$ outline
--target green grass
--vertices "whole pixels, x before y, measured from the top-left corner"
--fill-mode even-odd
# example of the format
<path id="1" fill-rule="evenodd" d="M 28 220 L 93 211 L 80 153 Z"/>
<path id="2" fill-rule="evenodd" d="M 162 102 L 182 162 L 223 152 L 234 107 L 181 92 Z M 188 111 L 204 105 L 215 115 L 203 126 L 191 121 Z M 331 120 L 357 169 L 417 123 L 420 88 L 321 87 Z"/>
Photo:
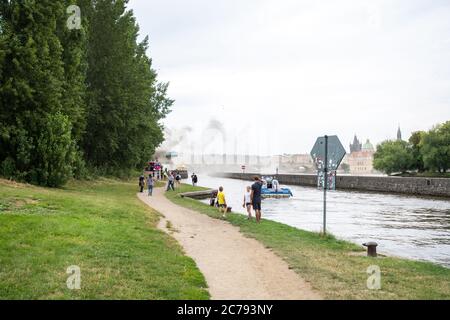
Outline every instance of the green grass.
<path id="1" fill-rule="evenodd" d="M 391 257 L 370 258 L 365 256 L 363 248 L 347 241 L 336 240 L 333 236 L 325 237 L 319 234 L 300 230 L 280 223 L 265 220 L 259 225 L 254 222 L 248 222 L 245 216 L 238 214 L 230 214 L 227 219 L 232 224 L 239 227 L 242 233 L 248 237 L 256 239 L 272 250 L 287 262 L 291 268 L 307 281 L 327 299 L 450 299 L 450 269 L 430 263 L 414 261 Z M 186 207 L 220 220 L 218 210 L 198 201 L 179 197 L 178 193 L 200 190 L 202 189 L 184 185 L 175 192 L 166 193 L 167 198 L 179 205 Z M 367 268 L 372 265 L 378 265 L 381 270 L 381 290 L 367 290 Z"/>
<path id="2" fill-rule="evenodd" d="M 414 172 L 412 173 L 407 173 L 394 175 L 392 176 L 407 177 L 414 177 L 433 178 L 450 178 L 450 172 L 445 173 L 431 172 L 424 172 L 422 173 Z"/>
<path id="3" fill-rule="evenodd" d="M 209 299 L 205 280 L 192 259 L 186 257 L 174 239 L 155 228 L 160 216 L 137 199 L 136 194 L 137 187 L 135 181 L 131 183 L 105 179 L 95 182 L 72 182 L 64 189 L 47 189 L 12 183 L 0 179 L 0 299 L 183 299 Z M 79 266 L 81 270 L 81 291 L 72 291 L 67 288 L 67 268 L 73 265 Z"/>

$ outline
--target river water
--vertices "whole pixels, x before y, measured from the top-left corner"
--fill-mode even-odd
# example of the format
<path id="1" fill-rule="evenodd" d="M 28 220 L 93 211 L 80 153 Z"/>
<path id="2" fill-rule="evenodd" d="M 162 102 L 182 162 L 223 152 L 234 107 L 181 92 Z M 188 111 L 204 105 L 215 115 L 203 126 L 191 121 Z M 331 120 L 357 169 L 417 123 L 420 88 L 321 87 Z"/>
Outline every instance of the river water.
<path id="1" fill-rule="evenodd" d="M 378 252 L 412 259 L 429 261 L 450 267 L 450 201 L 443 199 L 431 199 L 407 196 L 371 193 L 342 191 L 333 191 L 328 193 L 327 210 L 327 230 L 340 239 L 348 240 L 360 244 L 369 241 L 374 241 L 379 244 Z M 318 232 L 322 231 L 323 217 L 323 192 L 315 188 L 295 186 L 289 186 L 294 193 L 294 197 L 290 199 L 268 199 L 263 201 L 263 217 L 272 220 L 296 227 L 300 229 Z M 252 181 L 246 181 L 206 176 L 199 176 L 199 185 L 204 187 L 213 188 L 224 187 L 228 205 L 233 207 L 233 212 L 246 213 L 242 206 L 245 187 L 251 185 Z"/>

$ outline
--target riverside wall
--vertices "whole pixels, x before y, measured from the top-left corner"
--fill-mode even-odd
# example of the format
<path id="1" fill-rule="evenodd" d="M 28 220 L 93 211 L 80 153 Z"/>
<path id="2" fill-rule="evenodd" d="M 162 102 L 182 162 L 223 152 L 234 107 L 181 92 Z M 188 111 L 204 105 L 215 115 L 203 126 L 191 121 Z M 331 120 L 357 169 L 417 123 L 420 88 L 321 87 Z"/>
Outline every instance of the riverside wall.
<path id="1" fill-rule="evenodd" d="M 445 197 L 450 198 L 450 178 L 401 177 L 373 176 L 353 176 L 345 175 L 341 176 L 337 175 L 336 184 L 337 189 L 391 193 L 397 193 L 421 196 L 428 196 Z M 281 184 L 304 186 L 317 187 L 317 175 L 295 174 L 278 174 L 278 179 Z M 250 180 L 256 175 L 262 176 L 261 174 L 247 173 L 221 173 L 215 175 L 221 177 L 245 180 Z M 273 176 L 273 174 L 267 174 L 267 176 Z"/>

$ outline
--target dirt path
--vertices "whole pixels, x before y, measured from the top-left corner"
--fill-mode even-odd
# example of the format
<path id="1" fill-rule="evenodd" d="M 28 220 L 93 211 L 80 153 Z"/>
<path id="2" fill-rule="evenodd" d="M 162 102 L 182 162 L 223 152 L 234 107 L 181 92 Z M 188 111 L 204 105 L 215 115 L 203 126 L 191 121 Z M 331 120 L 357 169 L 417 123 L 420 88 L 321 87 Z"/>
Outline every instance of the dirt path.
<path id="1" fill-rule="evenodd" d="M 150 198 L 145 194 L 138 194 L 139 198 L 151 207 L 163 214 L 165 218 L 161 220 L 159 227 L 167 233 L 167 221 L 171 221 L 172 236 L 177 239 L 184 249 L 187 255 L 194 259 L 206 279 L 212 299 L 219 300 L 248 300 L 257 299 L 265 300 L 320 299 L 320 295 L 312 290 L 310 286 L 293 271 L 289 269 L 286 263 L 256 240 L 247 238 L 240 233 L 238 228 L 224 221 L 211 218 L 206 215 L 178 206 L 169 201 L 164 195 L 163 188 L 155 189 L 154 197 Z"/>

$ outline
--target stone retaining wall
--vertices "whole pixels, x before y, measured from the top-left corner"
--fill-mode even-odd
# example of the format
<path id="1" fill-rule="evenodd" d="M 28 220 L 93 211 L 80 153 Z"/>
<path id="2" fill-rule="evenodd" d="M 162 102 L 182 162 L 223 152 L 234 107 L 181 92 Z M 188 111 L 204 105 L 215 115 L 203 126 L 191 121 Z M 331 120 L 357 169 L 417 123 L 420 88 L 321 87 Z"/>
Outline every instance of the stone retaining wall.
<path id="1" fill-rule="evenodd" d="M 450 179 L 442 178 L 405 177 L 369 176 L 339 176 L 338 174 L 336 183 L 337 189 L 343 189 L 359 191 L 370 191 L 377 192 L 398 193 L 423 196 L 431 196 L 446 197 L 450 198 Z M 305 186 L 317 187 L 317 175 L 311 175 L 279 174 L 278 179 L 281 184 Z M 251 180 L 255 174 L 249 173 L 225 173 L 216 175 L 222 177 L 245 180 Z"/>

